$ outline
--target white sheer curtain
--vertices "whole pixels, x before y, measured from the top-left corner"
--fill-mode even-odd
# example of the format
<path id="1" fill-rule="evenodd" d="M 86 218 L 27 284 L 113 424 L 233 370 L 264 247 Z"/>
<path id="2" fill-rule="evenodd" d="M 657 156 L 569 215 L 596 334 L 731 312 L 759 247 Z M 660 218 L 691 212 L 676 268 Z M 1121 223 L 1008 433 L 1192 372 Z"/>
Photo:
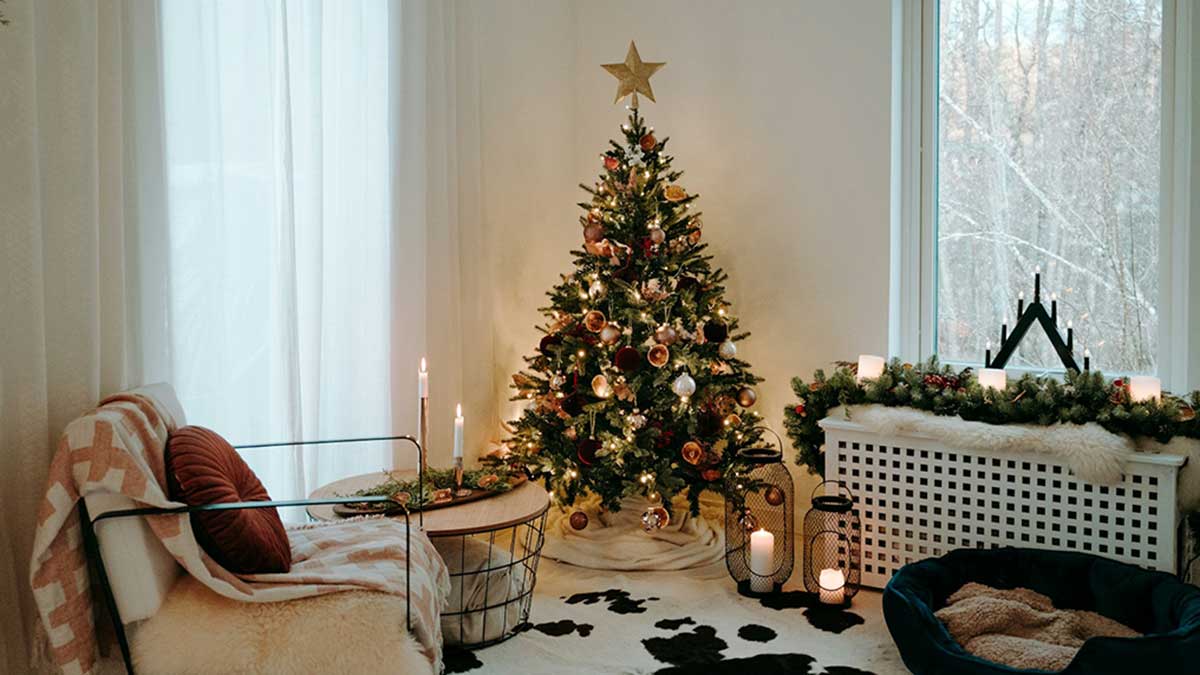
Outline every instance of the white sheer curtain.
<path id="1" fill-rule="evenodd" d="M 476 109 L 470 45 L 460 50 L 457 35 L 469 22 L 456 3 L 372 0 L 283 0 L 208 2 L 165 0 L 162 6 L 165 117 L 168 175 L 173 381 L 192 422 L 213 427 L 234 443 L 410 433 L 415 429 L 415 371 L 419 356 L 428 355 L 432 372 L 432 455 L 435 462 L 447 460 L 452 408 L 468 389 L 468 447 L 481 446 L 485 428 L 495 421 L 491 396 L 489 349 L 472 347 L 473 364 L 463 367 L 463 342 L 490 344 L 489 319 L 464 297 L 477 281 L 458 260 L 479 245 L 474 209 L 478 161 L 470 123 Z M 396 456 L 409 466 L 416 458 L 380 444 L 372 448 L 340 446 L 282 452 L 253 450 L 243 453 L 275 498 L 300 498 L 322 483 L 344 476 L 389 467 Z M 466 127 L 466 142 L 460 145 L 458 129 Z"/>
<path id="2" fill-rule="evenodd" d="M 29 560 L 47 471 L 61 430 L 71 419 L 95 405 L 100 397 L 141 381 L 163 378 L 161 355 L 166 322 L 160 227 L 163 219 L 157 13 L 152 0 L 97 3 L 90 0 L 10 0 L 1 6 L 10 25 L 0 27 L 0 626 L 0 673 L 40 672 L 42 664 L 32 661 L 36 618 L 29 581 Z"/>

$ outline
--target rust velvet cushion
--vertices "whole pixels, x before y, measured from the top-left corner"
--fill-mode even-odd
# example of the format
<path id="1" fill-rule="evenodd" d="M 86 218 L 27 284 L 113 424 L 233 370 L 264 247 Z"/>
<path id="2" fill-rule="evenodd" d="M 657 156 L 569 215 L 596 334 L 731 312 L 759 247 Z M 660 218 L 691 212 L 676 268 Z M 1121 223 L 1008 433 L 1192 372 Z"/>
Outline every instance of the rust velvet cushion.
<path id="1" fill-rule="evenodd" d="M 167 441 L 166 460 L 170 498 L 190 506 L 253 501 L 271 501 L 268 493 L 255 474 L 229 443 L 215 432 L 200 426 L 185 426 L 173 433 Z M 199 543 L 210 556 L 228 570 L 243 574 L 286 572 L 290 569 L 291 553 L 287 533 L 275 508 L 196 512 L 191 514 L 192 526 Z"/>

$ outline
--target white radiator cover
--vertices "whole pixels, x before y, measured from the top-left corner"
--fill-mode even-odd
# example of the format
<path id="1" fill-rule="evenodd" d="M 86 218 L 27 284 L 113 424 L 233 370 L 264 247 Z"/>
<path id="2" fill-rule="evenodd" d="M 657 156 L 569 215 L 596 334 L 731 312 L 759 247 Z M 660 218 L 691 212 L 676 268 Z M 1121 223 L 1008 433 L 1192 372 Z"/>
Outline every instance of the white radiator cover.
<path id="1" fill-rule="evenodd" d="M 1104 486 L 1080 480 L 1063 461 L 1043 455 L 953 448 L 932 437 L 881 435 L 849 420 L 830 417 L 819 422 L 825 433 L 825 478 L 842 481 L 853 493 L 860 519 L 860 560 L 863 586 L 882 589 L 897 570 L 907 563 L 940 556 L 956 548 L 992 548 L 1011 546 L 1085 552 L 1173 574 L 1178 564 L 1179 513 L 1176 494 L 1179 471 L 1187 459 L 1178 456 L 1145 454 L 1130 458 L 1121 483 Z"/>

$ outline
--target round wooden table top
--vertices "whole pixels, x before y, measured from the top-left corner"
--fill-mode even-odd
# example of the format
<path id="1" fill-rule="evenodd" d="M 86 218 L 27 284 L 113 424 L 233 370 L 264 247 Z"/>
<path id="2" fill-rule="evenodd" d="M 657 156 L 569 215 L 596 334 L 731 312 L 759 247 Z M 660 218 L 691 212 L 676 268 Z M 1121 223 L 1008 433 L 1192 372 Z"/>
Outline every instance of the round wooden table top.
<path id="1" fill-rule="evenodd" d="M 430 537 L 468 534 L 510 527 L 530 520 L 548 509 L 549 497 L 545 489 L 531 481 L 527 481 L 506 493 L 453 506 L 424 511 L 424 530 Z M 378 485 L 386 480 L 387 474 L 382 471 L 350 477 L 319 487 L 309 497 L 313 499 L 349 495 L 358 490 Z M 307 506 L 307 512 L 312 519 L 323 521 L 332 521 L 342 519 L 334 514 L 332 505 Z M 416 471 L 393 471 L 393 475 L 416 478 Z M 418 515 L 415 510 L 411 516 L 412 522 L 418 522 Z"/>

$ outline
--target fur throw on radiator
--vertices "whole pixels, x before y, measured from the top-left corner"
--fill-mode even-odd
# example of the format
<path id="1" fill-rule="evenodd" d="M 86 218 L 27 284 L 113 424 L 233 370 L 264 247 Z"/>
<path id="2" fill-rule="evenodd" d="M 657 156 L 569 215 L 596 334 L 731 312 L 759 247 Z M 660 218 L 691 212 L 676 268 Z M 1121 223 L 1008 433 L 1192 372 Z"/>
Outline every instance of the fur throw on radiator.
<path id="1" fill-rule="evenodd" d="M 212 673 L 256 675 L 387 673 L 403 675 L 432 675 L 432 666 L 405 627 L 405 602 L 401 596 L 371 591 L 348 591 L 273 603 L 240 602 L 217 594 L 187 574 L 175 584 L 160 611 L 133 631 L 131 646 L 137 672 L 161 675 L 206 675 Z"/>
<path id="2" fill-rule="evenodd" d="M 1106 486 L 1120 482 L 1128 457 L 1139 452 L 1184 455 L 1190 459 L 1180 472 L 1179 503 L 1184 511 L 1200 510 L 1200 440 L 1178 437 L 1164 445 L 1148 438 L 1135 441 L 1128 436 L 1113 434 L 1097 424 L 1012 425 L 995 425 L 974 421 L 966 421 L 956 416 L 940 416 L 915 409 L 867 405 L 833 409 L 829 417 L 842 418 L 848 413 L 848 419 L 882 435 L 916 436 L 934 438 L 951 447 L 996 452 L 1017 452 L 1041 454 L 1065 463 L 1079 478 Z"/>
<path id="3" fill-rule="evenodd" d="M 968 652 L 982 659 L 1020 669 L 1059 671 L 1066 668 L 1087 639 L 1094 637 L 1112 637 L 1125 638 L 1140 637 L 1139 633 L 1111 619 L 1090 611 L 1056 609 L 1046 596 L 1024 588 L 1002 590 L 975 583 L 968 583 L 949 597 L 947 606 L 936 612 L 936 616 L 945 624 L 952 637 Z"/>

